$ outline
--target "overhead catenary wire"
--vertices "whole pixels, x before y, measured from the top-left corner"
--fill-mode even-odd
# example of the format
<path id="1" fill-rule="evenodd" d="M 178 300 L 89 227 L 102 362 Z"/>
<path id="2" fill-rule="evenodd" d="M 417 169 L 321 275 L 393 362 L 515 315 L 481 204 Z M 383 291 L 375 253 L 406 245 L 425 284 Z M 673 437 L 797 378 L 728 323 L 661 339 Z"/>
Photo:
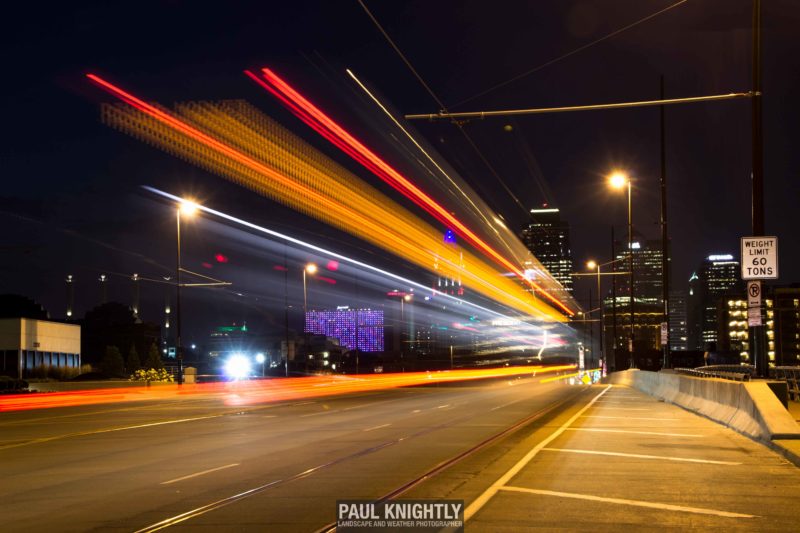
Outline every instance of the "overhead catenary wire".
<path id="1" fill-rule="evenodd" d="M 441 110 L 446 112 L 447 108 L 442 101 L 424 80 L 382 26 L 377 19 L 371 12 L 362 0 L 358 0 L 358 2 L 371 20 L 387 41 L 425 89 L 438 105 Z M 461 124 L 456 123 L 456 125 L 470 146 L 493 176 L 497 180 L 519 208 L 527 214 L 527 209 L 505 182 L 483 154 Z"/>
<path id="2" fill-rule="evenodd" d="M 506 86 L 560 61 L 624 32 L 671 10 L 687 2 L 689 0 L 680 0 L 680 1 L 616 30 L 604 36 L 570 51 L 513 77 L 503 82 L 497 84 L 477 94 L 451 105 L 451 107 L 458 107 L 483 96 L 498 89 Z M 439 106 L 444 109 L 443 105 Z"/>

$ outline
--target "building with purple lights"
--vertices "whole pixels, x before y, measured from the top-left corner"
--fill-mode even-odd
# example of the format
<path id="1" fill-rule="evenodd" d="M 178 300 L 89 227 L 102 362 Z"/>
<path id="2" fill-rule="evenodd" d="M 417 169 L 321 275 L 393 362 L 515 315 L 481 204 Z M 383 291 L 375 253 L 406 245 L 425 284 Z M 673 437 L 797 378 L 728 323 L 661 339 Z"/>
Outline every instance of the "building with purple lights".
<path id="1" fill-rule="evenodd" d="M 305 332 L 310 333 L 320 334 L 339 339 L 340 344 L 348 349 L 358 348 L 361 352 L 382 352 L 384 348 L 384 310 L 340 308 L 336 310 L 319 310 L 307 311 L 305 317 Z"/>

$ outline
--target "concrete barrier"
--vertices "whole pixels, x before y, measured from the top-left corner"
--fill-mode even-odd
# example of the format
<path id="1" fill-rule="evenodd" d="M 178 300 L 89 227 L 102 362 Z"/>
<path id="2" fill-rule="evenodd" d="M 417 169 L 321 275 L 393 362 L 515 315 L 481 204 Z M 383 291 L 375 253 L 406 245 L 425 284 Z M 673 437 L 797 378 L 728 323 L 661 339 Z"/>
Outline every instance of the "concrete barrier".
<path id="1" fill-rule="evenodd" d="M 84 381 L 72 382 L 68 381 L 64 382 L 54 381 L 29 381 L 29 390 L 37 392 L 69 392 L 83 390 L 112 389 L 121 389 L 147 386 L 147 383 L 140 381 L 116 380 L 103 380 L 101 381 Z M 149 386 L 175 386 L 175 383 L 155 382 L 151 382 Z"/>
<path id="2" fill-rule="evenodd" d="M 766 381 L 737 382 L 713 378 L 701 378 L 664 372 L 652 372 L 637 370 L 628 370 L 611 374 L 605 379 L 608 383 L 630 386 L 650 395 L 703 415 L 751 437 L 768 442 L 773 440 L 800 439 L 800 427 L 786 409 Z"/>

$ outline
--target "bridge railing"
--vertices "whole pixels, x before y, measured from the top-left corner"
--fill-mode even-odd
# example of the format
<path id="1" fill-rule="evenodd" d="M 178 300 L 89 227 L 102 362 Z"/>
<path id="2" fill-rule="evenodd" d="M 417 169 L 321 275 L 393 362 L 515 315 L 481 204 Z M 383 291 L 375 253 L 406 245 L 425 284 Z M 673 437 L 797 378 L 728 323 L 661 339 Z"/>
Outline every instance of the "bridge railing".
<path id="1" fill-rule="evenodd" d="M 677 368 L 672 370 L 676 373 L 698 377 L 715 378 L 726 379 L 736 381 L 749 381 L 753 376 L 753 368 L 749 366 L 733 365 L 714 365 L 705 367 L 691 368 Z"/>
<path id="2" fill-rule="evenodd" d="M 782 380 L 787 382 L 789 398 L 793 401 L 800 402 L 800 367 L 783 367 L 770 368 L 770 377 L 777 380 Z"/>

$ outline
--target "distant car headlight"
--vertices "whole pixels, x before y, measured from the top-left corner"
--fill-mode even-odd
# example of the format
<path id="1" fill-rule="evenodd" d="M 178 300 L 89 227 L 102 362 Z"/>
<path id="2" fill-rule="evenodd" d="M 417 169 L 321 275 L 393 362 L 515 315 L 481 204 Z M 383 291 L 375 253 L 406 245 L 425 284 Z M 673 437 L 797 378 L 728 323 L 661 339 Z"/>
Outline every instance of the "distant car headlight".
<path id="1" fill-rule="evenodd" d="M 248 377 L 251 373 L 251 363 L 249 359 L 242 355 L 233 355 L 226 361 L 224 369 L 226 375 L 232 379 L 242 379 Z"/>

